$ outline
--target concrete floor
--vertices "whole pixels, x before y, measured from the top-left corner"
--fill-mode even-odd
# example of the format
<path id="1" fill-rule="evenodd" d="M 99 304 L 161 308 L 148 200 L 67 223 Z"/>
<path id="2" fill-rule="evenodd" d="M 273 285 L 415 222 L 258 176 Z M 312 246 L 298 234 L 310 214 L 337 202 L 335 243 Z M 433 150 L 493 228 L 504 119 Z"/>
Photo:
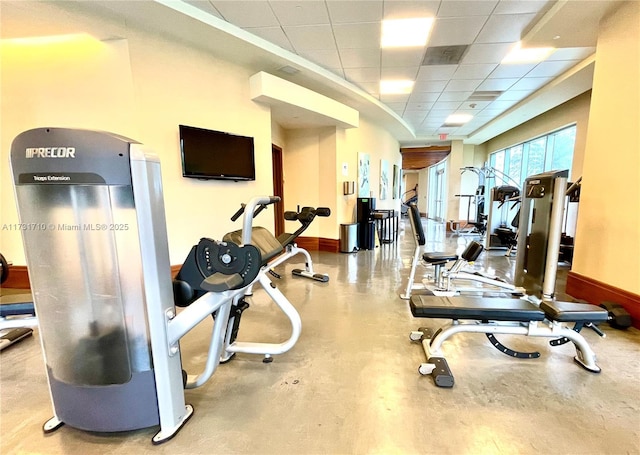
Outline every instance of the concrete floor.
<path id="1" fill-rule="evenodd" d="M 278 268 L 284 277 L 276 283 L 300 312 L 303 323 L 302 335 L 292 350 L 266 365 L 259 356 L 238 354 L 234 360 L 220 367 L 211 380 L 199 389 L 186 391 L 186 400 L 196 408 L 193 417 L 173 440 L 156 447 L 149 442 L 157 428 L 114 434 L 92 434 L 64 426 L 54 433 L 45 436 L 40 428 L 52 414 L 38 334 L 13 346 L 0 354 L 0 453 L 93 454 L 372 454 L 640 454 L 640 330 L 617 331 L 604 325 L 605 339 L 588 330 L 584 333 L 598 357 L 601 374 L 588 373 L 573 362 L 574 348 L 570 345 L 551 348 L 546 339 L 502 336 L 501 340 L 511 347 L 541 351 L 540 359 L 522 360 L 509 358 L 492 347 L 482 334 L 458 334 L 442 347 L 457 381 L 453 389 L 437 388 L 430 377 L 421 377 L 416 370 L 425 357 L 420 344 L 409 341 L 409 332 L 420 326 L 436 328 L 446 321 L 412 318 L 407 302 L 399 298 L 409 271 L 413 245 L 407 222 L 407 231 L 401 230 L 399 244 L 385 244 L 374 250 L 348 254 L 313 253 L 316 271 L 331 275 L 327 284 L 290 276 L 290 269 L 301 266 L 292 262 Z M 278 341 L 288 338 L 288 323 L 257 290 L 252 307 L 243 318 L 239 340 Z M 185 370 L 197 374 L 204 366 L 210 322 L 195 329 L 181 343 Z M 445 237 L 443 226 L 427 223 L 428 247 L 434 250 L 463 248 L 467 238 Z M 478 264 L 510 277 L 515 259 L 506 258 L 503 251 L 484 252 Z"/>

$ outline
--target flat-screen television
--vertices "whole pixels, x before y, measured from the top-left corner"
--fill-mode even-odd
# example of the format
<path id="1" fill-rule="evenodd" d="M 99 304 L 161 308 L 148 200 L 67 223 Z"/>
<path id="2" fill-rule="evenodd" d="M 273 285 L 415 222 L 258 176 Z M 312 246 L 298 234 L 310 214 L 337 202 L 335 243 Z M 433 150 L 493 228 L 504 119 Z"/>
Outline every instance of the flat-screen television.
<path id="1" fill-rule="evenodd" d="M 217 179 L 237 181 L 250 181 L 255 179 L 254 142 L 253 137 L 240 136 L 227 133 L 183 125 L 179 125 L 180 144 L 182 159 L 183 177 L 202 179 Z"/>

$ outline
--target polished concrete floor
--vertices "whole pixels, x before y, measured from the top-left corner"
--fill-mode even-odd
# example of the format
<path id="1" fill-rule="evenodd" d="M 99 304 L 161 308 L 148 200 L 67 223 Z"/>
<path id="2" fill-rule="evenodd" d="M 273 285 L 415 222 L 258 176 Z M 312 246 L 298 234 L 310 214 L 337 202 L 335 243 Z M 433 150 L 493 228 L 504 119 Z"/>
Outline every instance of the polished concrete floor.
<path id="1" fill-rule="evenodd" d="M 430 377 L 420 376 L 417 370 L 425 355 L 419 343 L 409 341 L 409 332 L 421 326 L 436 328 L 446 321 L 413 318 L 406 302 L 398 297 L 407 279 L 413 247 L 411 233 L 401 228 L 399 242 L 352 254 L 313 253 L 316 271 L 331 275 L 327 284 L 290 276 L 290 270 L 301 265 L 291 262 L 278 268 L 284 278 L 275 282 L 295 306 L 303 319 L 302 337 L 292 349 L 266 365 L 259 356 L 238 354 L 231 362 L 222 365 L 210 381 L 199 389 L 186 391 L 186 400 L 195 407 L 194 415 L 177 436 L 163 445 L 153 446 L 150 441 L 157 428 L 114 434 L 92 434 L 64 426 L 48 436 L 41 432 L 42 425 L 52 414 L 38 334 L 0 353 L 0 454 L 141 454 L 146 453 L 203 454 L 640 454 L 640 330 L 618 331 L 603 325 L 605 339 L 588 330 L 585 335 L 598 357 L 601 374 L 588 373 L 572 361 L 576 351 L 569 345 L 551 348 L 545 338 L 503 337 L 504 344 L 542 352 L 540 359 L 522 360 L 509 358 L 492 347 L 482 334 L 458 334 L 442 347 L 457 381 L 452 389 L 437 388 Z M 288 338 L 288 322 L 257 290 L 252 307 L 245 314 L 239 335 L 241 340 L 278 341 Z M 191 373 L 198 373 L 204 365 L 210 327 L 208 320 L 186 337 L 181 344 L 184 368 Z M 446 236 L 442 226 L 425 222 L 431 250 L 462 249 L 469 238 Z M 514 258 L 506 258 L 503 251 L 485 252 L 477 264 L 508 277 L 513 273 Z"/>

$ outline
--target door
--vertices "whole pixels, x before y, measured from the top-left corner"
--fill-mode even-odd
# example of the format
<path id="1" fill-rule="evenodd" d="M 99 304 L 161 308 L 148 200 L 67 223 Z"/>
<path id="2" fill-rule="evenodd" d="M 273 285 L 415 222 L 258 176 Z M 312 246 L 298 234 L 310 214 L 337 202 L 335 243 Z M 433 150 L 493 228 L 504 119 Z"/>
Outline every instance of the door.
<path id="1" fill-rule="evenodd" d="M 272 158 L 273 180 L 273 195 L 281 198 L 280 202 L 274 204 L 274 215 L 275 223 L 274 230 L 276 237 L 283 233 L 284 233 L 284 201 L 283 178 L 283 170 L 282 149 L 272 143 Z"/>

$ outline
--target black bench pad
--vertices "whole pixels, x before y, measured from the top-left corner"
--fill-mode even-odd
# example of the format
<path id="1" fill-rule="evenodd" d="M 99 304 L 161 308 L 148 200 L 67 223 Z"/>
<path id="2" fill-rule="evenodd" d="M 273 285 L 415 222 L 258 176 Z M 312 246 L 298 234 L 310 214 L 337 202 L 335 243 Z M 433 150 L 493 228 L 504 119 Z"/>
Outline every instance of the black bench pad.
<path id="1" fill-rule="evenodd" d="M 543 301 L 540 305 L 540 309 L 545 312 L 549 319 L 560 322 L 604 322 L 608 320 L 608 314 L 607 310 L 591 304 L 567 302 L 561 302 L 555 301 L 551 302 Z"/>
<path id="2" fill-rule="evenodd" d="M 423 254 L 423 260 L 429 263 L 437 263 L 450 261 L 459 259 L 457 258 L 459 257 L 455 254 L 443 252 L 427 252 Z"/>
<path id="3" fill-rule="evenodd" d="M 447 297 L 416 295 L 411 298 L 410 305 L 411 311 L 414 317 L 458 319 L 498 321 L 514 321 L 523 322 L 544 320 L 546 314 L 534 305 L 522 299 L 469 297 L 460 296 L 456 297 Z"/>
<path id="4" fill-rule="evenodd" d="M 251 243 L 259 249 L 261 254 L 262 266 L 266 265 L 271 259 L 281 254 L 284 250 L 283 246 L 267 229 L 258 226 L 252 228 L 252 232 Z M 228 242 L 232 242 L 238 245 L 242 245 L 242 230 L 237 230 L 224 235 L 223 241 Z"/>

